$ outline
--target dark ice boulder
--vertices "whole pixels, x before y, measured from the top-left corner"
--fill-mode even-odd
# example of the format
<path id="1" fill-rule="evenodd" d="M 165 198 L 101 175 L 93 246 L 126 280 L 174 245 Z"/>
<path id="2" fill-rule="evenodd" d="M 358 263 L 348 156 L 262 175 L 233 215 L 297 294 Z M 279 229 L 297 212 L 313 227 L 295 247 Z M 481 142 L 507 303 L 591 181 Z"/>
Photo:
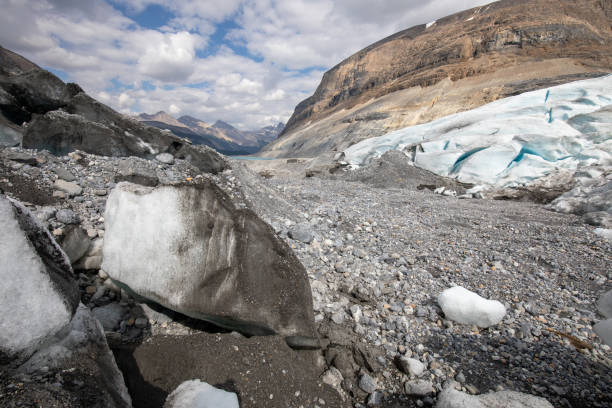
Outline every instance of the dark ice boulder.
<path id="1" fill-rule="evenodd" d="M 305 270 L 288 246 L 278 238 L 270 227 L 250 210 L 236 209 L 228 196 L 212 183 L 205 181 L 195 185 L 166 185 L 153 188 L 122 182 L 111 192 L 107 202 L 105 216 L 105 233 L 102 268 L 120 285 L 140 296 L 183 314 L 251 335 L 262 335 L 276 333 L 286 336 L 289 345 L 305 347 L 316 344 L 310 286 Z"/>

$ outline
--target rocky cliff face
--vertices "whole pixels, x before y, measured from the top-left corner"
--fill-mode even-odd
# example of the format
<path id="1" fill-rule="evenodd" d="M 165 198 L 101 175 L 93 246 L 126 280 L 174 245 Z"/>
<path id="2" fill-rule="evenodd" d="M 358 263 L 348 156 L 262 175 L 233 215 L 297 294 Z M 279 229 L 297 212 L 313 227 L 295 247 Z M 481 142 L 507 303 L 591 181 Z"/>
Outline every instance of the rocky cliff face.
<path id="1" fill-rule="evenodd" d="M 325 73 L 315 93 L 297 106 L 279 139 L 264 149 L 268 156 L 314 156 L 326 151 L 344 148 L 358 141 L 403 127 L 429 121 L 446 115 L 473 108 L 506 96 L 612 71 L 612 3 L 600 0 L 504 0 L 449 16 L 430 24 L 416 26 L 386 38 L 356 53 Z"/>

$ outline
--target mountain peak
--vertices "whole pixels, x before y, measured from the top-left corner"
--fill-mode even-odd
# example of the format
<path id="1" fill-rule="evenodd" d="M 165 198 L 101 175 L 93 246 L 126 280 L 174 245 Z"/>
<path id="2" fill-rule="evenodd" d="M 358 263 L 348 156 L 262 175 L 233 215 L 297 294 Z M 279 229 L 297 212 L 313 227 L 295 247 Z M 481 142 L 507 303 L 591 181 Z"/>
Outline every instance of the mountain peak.
<path id="1" fill-rule="evenodd" d="M 235 127 L 228 123 L 221 120 L 217 120 L 214 124 L 213 127 L 221 129 L 233 130 L 237 130 Z"/>
<path id="2" fill-rule="evenodd" d="M 167 124 L 174 126 L 184 127 L 185 125 L 180 122 L 173 117 L 162 110 L 161 110 L 154 114 L 141 113 L 137 118 L 142 121 L 150 121 L 159 122 Z"/>

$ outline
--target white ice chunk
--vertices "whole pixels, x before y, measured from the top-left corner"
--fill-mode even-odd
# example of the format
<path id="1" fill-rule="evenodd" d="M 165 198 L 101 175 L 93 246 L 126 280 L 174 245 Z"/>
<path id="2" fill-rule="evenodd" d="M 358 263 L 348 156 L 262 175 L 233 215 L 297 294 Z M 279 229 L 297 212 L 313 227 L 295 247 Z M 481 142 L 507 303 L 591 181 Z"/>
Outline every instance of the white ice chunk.
<path id="1" fill-rule="evenodd" d="M 236 393 L 229 392 L 216 388 L 205 382 L 198 380 L 192 380 L 181 383 L 167 398 L 163 408 L 240 408 Z"/>
<path id="2" fill-rule="evenodd" d="M 593 232 L 597 235 L 603 238 L 612 242 L 612 229 L 598 228 L 596 228 Z"/>
<path id="3" fill-rule="evenodd" d="M 14 207 L 8 199 L 0 196 L 0 223 L 2 230 L 0 237 L 0 270 L 0 308 L 3 312 L 0 321 L 0 349 L 11 355 L 31 352 L 47 338 L 53 335 L 70 323 L 72 311 L 62 294 L 58 292 L 50 277 L 46 267 L 31 243 L 26 236 L 14 214 Z"/>
<path id="4" fill-rule="evenodd" d="M 499 323 L 504 317 L 506 313 L 505 306 L 498 301 L 488 300 L 460 286 L 456 286 L 443 291 L 438 297 L 438 303 L 448 319 L 450 319 L 459 323 L 475 325 L 481 327 L 488 327 Z"/>
<path id="5" fill-rule="evenodd" d="M 514 408 L 554 408 L 546 399 L 523 393 L 512 391 L 502 391 L 484 394 L 476 396 L 461 392 L 449 387 L 439 394 L 436 408 L 491 408 L 495 407 Z"/>

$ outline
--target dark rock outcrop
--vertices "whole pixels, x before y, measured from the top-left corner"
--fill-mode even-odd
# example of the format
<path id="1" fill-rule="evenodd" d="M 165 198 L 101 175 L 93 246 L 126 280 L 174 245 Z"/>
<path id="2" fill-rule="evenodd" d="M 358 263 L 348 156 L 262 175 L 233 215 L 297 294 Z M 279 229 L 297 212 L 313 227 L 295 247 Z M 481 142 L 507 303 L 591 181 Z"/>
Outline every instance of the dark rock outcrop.
<path id="1" fill-rule="evenodd" d="M 43 70 L 30 62 L 5 49 L 0 47 L 0 145 L 11 146 L 19 143 L 20 134 L 23 133 L 23 146 L 28 148 L 47 149 L 56 154 L 65 154 L 71 151 L 80 150 L 90 153 L 111 156 L 137 156 L 151 159 L 157 154 L 165 152 L 170 153 L 177 158 L 187 160 L 204 172 L 217 173 L 227 167 L 224 159 L 211 149 L 201 146 L 192 146 L 190 142 L 169 133 L 143 124 L 133 119 L 124 116 L 90 97 L 76 84 L 66 84 L 50 72 Z"/>

